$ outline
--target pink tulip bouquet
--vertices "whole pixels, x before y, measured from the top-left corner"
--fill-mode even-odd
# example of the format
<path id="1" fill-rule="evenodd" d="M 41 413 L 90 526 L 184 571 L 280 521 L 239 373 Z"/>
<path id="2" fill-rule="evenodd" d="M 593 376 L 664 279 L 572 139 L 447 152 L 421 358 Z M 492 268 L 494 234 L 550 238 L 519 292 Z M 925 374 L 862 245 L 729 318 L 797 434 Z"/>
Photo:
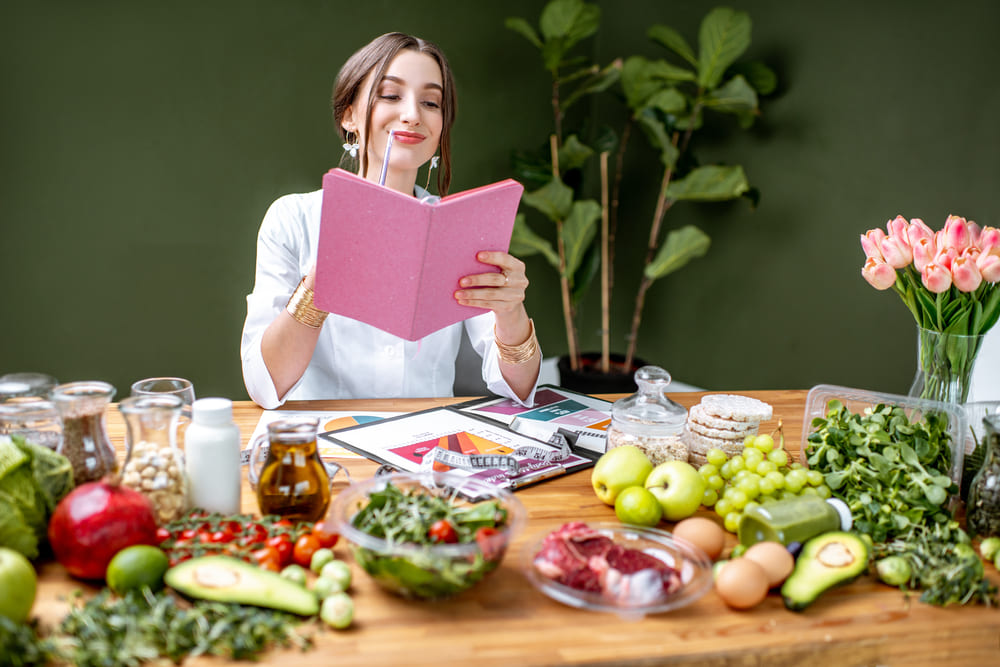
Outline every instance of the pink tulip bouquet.
<path id="1" fill-rule="evenodd" d="M 976 223 L 951 214 L 940 231 L 935 232 L 919 219 L 907 220 L 900 215 L 886 224 L 886 233 L 876 227 L 860 237 L 866 258 L 862 271 L 863 277 L 878 290 L 894 289 L 911 311 L 920 330 L 920 365 L 918 382 L 923 374 L 923 386 L 911 388 L 911 393 L 934 399 L 964 402 L 967 398 L 972 367 L 984 334 L 995 324 L 1000 315 L 1000 230 L 993 227 L 980 228 Z"/>

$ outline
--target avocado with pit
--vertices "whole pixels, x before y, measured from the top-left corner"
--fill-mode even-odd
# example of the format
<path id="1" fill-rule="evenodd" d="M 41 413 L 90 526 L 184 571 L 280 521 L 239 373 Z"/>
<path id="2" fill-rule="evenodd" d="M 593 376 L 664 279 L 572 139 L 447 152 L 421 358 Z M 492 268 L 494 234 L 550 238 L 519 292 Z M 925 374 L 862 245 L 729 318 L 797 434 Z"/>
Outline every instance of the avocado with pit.
<path id="1" fill-rule="evenodd" d="M 817 536 L 806 542 L 797 560 L 792 574 L 786 579 L 781 588 L 781 592 L 786 608 L 795 611 L 801 611 L 810 605 L 824 592 L 839 585 L 846 584 L 865 572 L 868 568 L 868 546 L 859 536 L 848 532 L 834 531 Z"/>
<path id="2" fill-rule="evenodd" d="M 188 597 L 214 601 L 244 604 L 290 612 L 302 616 L 312 616 L 319 612 L 319 601 L 312 591 L 277 574 L 229 556 L 204 556 L 186 560 L 167 570 L 164 576 L 165 583 L 174 590 Z"/>

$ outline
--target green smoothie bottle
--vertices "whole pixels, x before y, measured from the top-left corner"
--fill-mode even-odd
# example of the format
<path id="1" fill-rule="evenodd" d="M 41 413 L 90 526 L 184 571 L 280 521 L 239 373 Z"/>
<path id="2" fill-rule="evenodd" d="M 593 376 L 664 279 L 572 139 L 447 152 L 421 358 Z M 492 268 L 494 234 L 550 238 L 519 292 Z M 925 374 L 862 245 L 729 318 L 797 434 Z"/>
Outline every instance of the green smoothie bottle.
<path id="1" fill-rule="evenodd" d="M 738 536 L 740 544 L 747 547 L 762 541 L 770 541 L 779 542 L 786 546 L 794 542 L 803 543 L 810 538 L 823 533 L 838 530 L 849 530 L 852 524 L 851 511 L 844 502 L 836 498 L 822 499 L 817 496 L 801 496 L 752 507 L 744 512 L 738 527 Z"/>

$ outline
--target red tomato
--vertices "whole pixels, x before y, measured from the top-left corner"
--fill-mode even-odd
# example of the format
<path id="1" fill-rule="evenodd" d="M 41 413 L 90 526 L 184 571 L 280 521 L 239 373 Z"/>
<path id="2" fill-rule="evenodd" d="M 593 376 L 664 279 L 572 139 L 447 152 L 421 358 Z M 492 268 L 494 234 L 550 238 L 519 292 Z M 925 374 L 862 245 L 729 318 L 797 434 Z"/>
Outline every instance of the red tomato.
<path id="1" fill-rule="evenodd" d="M 457 534 L 453 525 L 447 520 L 441 519 L 433 523 L 428 530 L 428 536 L 433 542 L 454 543 L 458 541 Z"/>
<path id="2" fill-rule="evenodd" d="M 494 560 L 502 551 L 504 545 L 502 539 L 495 537 L 501 533 L 497 528 L 488 526 L 483 526 L 478 528 L 475 534 L 475 539 L 486 560 Z"/>
<path id="3" fill-rule="evenodd" d="M 193 538 L 197 535 L 197 531 L 193 529 L 183 529 L 180 534 L 180 538 L 185 540 L 189 540 Z"/>
<path id="4" fill-rule="evenodd" d="M 317 550 L 321 548 L 319 540 L 313 534 L 305 534 L 298 538 L 294 546 L 293 559 L 295 563 L 307 569 L 310 567 L 312 556 Z"/>
<path id="5" fill-rule="evenodd" d="M 171 532 L 165 528 L 159 527 L 161 528 L 157 528 L 156 537 L 157 543 L 162 543 L 172 537 Z"/>
<path id="6" fill-rule="evenodd" d="M 287 534 L 283 535 L 277 535 L 268 539 L 266 545 L 275 549 L 278 553 L 280 566 L 283 567 L 291 563 L 293 555 L 293 544 L 289 536 Z"/>
<path id="7" fill-rule="evenodd" d="M 320 521 L 313 526 L 312 535 L 317 538 L 322 548 L 333 548 L 337 543 L 339 539 L 339 534 L 333 530 L 332 523 Z"/>
<path id="8" fill-rule="evenodd" d="M 251 553 L 251 558 L 259 567 L 276 572 L 279 572 L 282 568 L 280 555 L 278 551 L 275 547 L 267 546 Z"/>
<path id="9" fill-rule="evenodd" d="M 210 543 L 228 543 L 233 541 L 234 537 L 232 533 L 227 530 L 218 530 L 211 533 L 209 539 Z"/>

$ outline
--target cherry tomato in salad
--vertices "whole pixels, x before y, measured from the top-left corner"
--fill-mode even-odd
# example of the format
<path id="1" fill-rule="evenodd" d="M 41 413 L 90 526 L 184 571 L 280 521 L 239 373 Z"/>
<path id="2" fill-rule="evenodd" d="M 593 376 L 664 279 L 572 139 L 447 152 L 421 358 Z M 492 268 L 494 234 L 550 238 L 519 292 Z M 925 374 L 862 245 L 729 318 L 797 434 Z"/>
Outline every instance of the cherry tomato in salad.
<path id="1" fill-rule="evenodd" d="M 444 519 L 440 519 L 431 524 L 428 530 L 428 536 L 433 542 L 448 543 L 455 543 L 459 540 L 454 527 L 450 522 Z"/>
<path id="2" fill-rule="evenodd" d="M 333 528 L 333 523 L 320 520 L 315 523 L 312 529 L 312 535 L 317 538 L 322 548 L 333 548 L 337 543 L 339 539 L 339 534 Z"/>
<path id="3" fill-rule="evenodd" d="M 313 534 L 305 534 L 298 538 L 294 546 L 293 557 L 293 561 L 297 564 L 305 568 L 310 568 L 311 560 L 314 553 L 321 548 L 319 540 Z"/>
<path id="4" fill-rule="evenodd" d="M 475 539 L 486 560 L 493 560 L 500 554 L 503 549 L 503 541 L 496 536 L 500 535 L 500 531 L 497 528 L 489 526 L 482 526 L 476 530 Z"/>

